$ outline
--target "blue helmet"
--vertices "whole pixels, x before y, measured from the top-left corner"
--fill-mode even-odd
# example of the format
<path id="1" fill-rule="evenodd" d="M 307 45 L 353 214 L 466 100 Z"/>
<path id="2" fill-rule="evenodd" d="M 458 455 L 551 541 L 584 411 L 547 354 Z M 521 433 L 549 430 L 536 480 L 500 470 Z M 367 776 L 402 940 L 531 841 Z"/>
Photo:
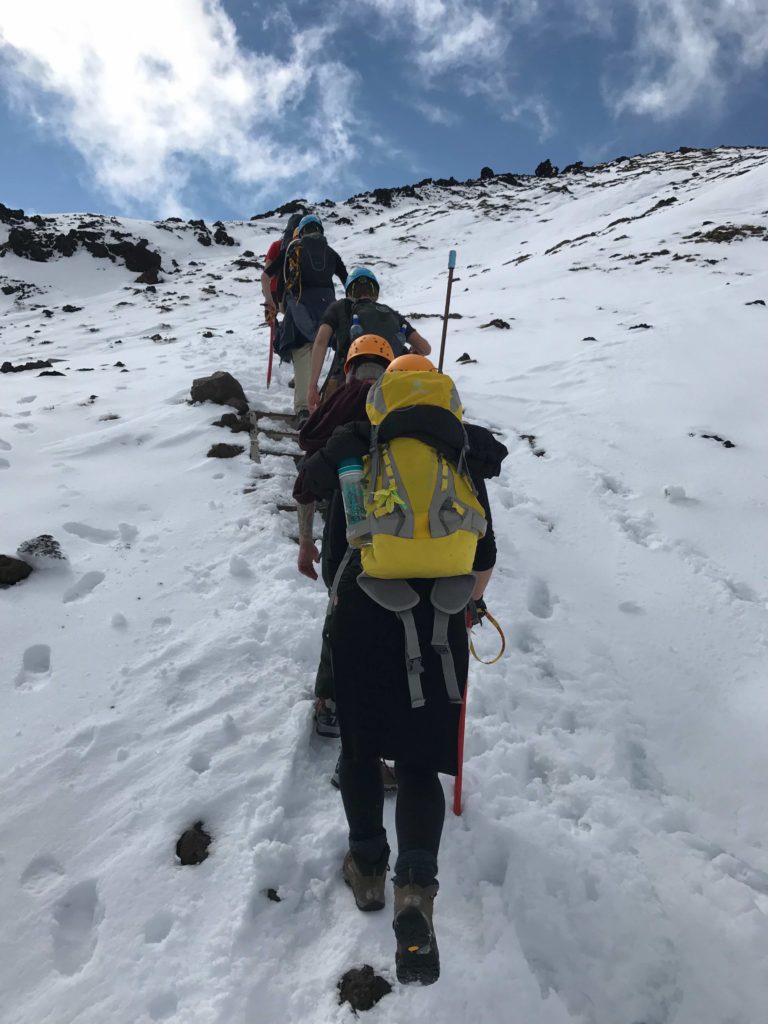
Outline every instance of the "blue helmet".
<path id="1" fill-rule="evenodd" d="M 323 231 L 321 219 L 315 215 L 311 214 L 303 217 L 299 222 L 297 226 L 297 230 L 300 237 L 302 234 L 309 225 L 317 225 L 320 232 Z"/>
<path id="2" fill-rule="evenodd" d="M 370 280 L 373 283 L 377 296 L 379 291 L 379 283 L 374 273 L 366 267 L 357 267 L 352 270 L 345 283 L 345 293 L 349 293 L 350 289 L 355 281 L 362 279 Z"/>

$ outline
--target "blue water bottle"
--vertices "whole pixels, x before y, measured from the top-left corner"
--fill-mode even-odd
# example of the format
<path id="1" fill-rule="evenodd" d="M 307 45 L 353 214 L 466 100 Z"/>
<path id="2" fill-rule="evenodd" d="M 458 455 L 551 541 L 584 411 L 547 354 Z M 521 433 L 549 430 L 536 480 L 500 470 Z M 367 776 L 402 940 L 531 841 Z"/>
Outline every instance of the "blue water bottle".
<path id="1" fill-rule="evenodd" d="M 341 461 L 338 466 L 338 474 L 345 514 L 347 529 L 366 519 L 363 484 L 363 466 L 361 458 L 350 458 Z"/>
<path id="2" fill-rule="evenodd" d="M 396 357 L 406 352 L 406 327 L 404 323 L 400 327 L 396 339 L 394 349 L 394 353 Z"/>
<path id="3" fill-rule="evenodd" d="M 349 333 L 350 343 L 352 343 L 364 334 L 364 330 L 360 322 L 359 314 L 353 314 L 352 322 Z"/>

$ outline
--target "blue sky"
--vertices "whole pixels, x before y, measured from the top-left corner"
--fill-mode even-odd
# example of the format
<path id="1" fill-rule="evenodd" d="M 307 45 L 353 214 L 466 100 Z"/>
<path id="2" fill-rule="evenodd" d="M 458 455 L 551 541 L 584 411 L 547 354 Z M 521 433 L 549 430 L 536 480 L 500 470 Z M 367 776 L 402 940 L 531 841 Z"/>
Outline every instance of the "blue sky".
<path id="1" fill-rule="evenodd" d="M 0 136 L 3 140 L 0 202 L 42 212 L 82 210 L 143 216 L 247 217 L 296 196 L 344 198 L 359 191 L 440 176 L 475 177 L 483 167 L 530 174 L 540 160 L 593 162 L 631 153 L 688 146 L 768 145 L 768 0 L 337 0 L 330 8 L 302 0 L 266 4 L 243 0 L 27 0 L 0 6 Z"/>

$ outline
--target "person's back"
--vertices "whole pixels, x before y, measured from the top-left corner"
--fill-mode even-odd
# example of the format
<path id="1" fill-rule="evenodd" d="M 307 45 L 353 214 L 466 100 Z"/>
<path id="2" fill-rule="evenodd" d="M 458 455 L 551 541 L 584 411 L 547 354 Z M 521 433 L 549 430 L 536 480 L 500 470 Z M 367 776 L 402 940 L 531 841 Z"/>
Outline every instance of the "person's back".
<path id="1" fill-rule="evenodd" d="M 294 395 L 294 410 L 300 423 L 308 414 L 306 403 L 310 372 L 312 343 L 325 310 L 335 297 L 333 279 L 337 275 L 343 283 L 346 279 L 346 268 L 337 253 L 327 244 L 320 219 L 314 215 L 307 215 L 300 220 L 295 230 L 297 235 L 289 242 L 282 258 L 282 266 L 276 266 L 276 260 L 266 269 L 267 274 L 281 273 L 284 281 L 283 305 L 285 314 L 276 343 L 276 348 L 281 359 L 293 361 L 295 378 Z"/>

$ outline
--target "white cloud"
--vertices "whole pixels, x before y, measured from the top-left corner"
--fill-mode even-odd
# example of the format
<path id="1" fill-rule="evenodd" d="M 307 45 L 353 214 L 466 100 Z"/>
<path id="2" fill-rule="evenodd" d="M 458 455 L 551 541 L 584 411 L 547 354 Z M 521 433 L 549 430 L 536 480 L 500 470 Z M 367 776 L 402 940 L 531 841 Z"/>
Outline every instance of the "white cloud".
<path id="1" fill-rule="evenodd" d="M 132 0 L 131 4 L 101 0 L 29 0 L 0 7 L 0 51 L 11 63 L 17 102 L 32 104 L 45 93 L 45 119 L 83 154 L 99 185 L 120 201 L 150 203 L 162 214 L 178 208 L 185 185 L 199 166 L 261 192 L 293 177 L 310 173 L 321 186 L 339 157 L 350 160 L 355 154 L 347 129 L 352 119 L 344 97 L 354 77 L 348 69 L 322 62 L 320 54 L 327 37 L 322 29 L 292 35 L 292 51 L 285 59 L 243 51 L 233 25 L 217 0 Z M 294 119 L 291 137 L 280 130 Z"/>
<path id="2" fill-rule="evenodd" d="M 459 114 L 436 103 L 431 102 L 422 98 L 414 98 L 406 101 L 417 111 L 429 121 L 434 124 L 449 126 L 457 123 L 460 119 Z"/>
<path id="3" fill-rule="evenodd" d="M 616 81 L 606 92 L 609 105 L 618 113 L 628 112 L 649 115 L 661 120 L 675 117 L 694 107 L 703 104 L 718 108 L 743 74 L 756 69 L 768 62 L 768 0 L 633 0 L 636 26 L 629 59 L 630 83 L 617 88 Z"/>

